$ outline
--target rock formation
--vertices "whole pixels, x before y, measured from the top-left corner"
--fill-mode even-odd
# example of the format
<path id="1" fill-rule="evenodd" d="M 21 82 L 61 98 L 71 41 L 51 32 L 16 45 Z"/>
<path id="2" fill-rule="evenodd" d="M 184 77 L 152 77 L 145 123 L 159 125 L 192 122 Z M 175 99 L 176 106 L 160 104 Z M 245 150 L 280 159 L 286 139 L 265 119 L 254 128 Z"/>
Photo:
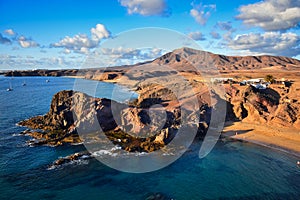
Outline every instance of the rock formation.
<path id="1" fill-rule="evenodd" d="M 103 98 L 94 98 L 82 93 L 69 91 L 62 91 L 54 95 L 49 112 L 43 116 L 39 116 L 20 122 L 19 125 L 28 127 L 34 130 L 25 133 L 37 139 L 33 144 L 47 144 L 56 146 L 66 143 L 77 143 L 83 140 L 88 140 L 95 139 L 95 133 L 104 135 L 115 144 L 119 145 L 124 149 L 128 151 L 145 151 L 147 152 L 156 150 L 168 143 L 175 135 L 180 123 L 180 110 L 174 107 L 172 111 L 160 107 L 150 111 L 145 105 L 130 106 L 107 99 Z M 158 114 L 162 111 L 166 112 L 166 117 Z"/>
<path id="2" fill-rule="evenodd" d="M 260 90 L 255 88 L 251 86 L 243 87 L 238 89 L 234 87 L 227 88 L 227 93 L 230 97 L 229 100 L 232 105 L 235 116 L 240 120 L 245 122 L 266 124 L 277 127 L 300 128 L 299 125 L 300 115 L 299 113 L 300 105 L 298 101 L 289 99 L 289 91 L 287 87 L 284 89 L 280 89 L 283 87 L 271 87 L 264 90 Z"/>
<path id="3" fill-rule="evenodd" d="M 94 98 L 83 93 L 70 91 L 62 91 L 54 95 L 51 104 L 49 112 L 43 116 L 38 116 L 18 123 L 34 130 L 24 132 L 35 138 L 31 143 L 37 145 L 42 144 L 55 145 L 61 145 L 67 143 L 79 143 L 85 140 L 100 140 L 104 136 L 108 138 L 113 144 L 118 145 L 123 149 L 127 151 L 151 152 L 159 149 L 171 141 L 182 124 L 194 121 L 191 116 L 187 121 L 182 122 L 182 115 L 188 115 L 188 110 L 184 114 L 178 107 L 170 92 L 163 90 L 166 96 L 161 96 L 162 99 L 149 98 L 150 93 L 147 87 L 138 89 L 145 92 L 134 102 L 132 102 L 128 105 L 104 98 Z M 240 120 L 251 123 L 261 123 L 279 127 L 290 127 L 299 128 L 299 110 L 300 106 L 298 101 L 290 100 L 288 93 L 282 96 L 283 92 L 289 90 L 285 89 L 268 88 L 264 90 L 260 90 L 250 86 L 242 86 L 238 88 L 234 86 L 230 86 L 226 87 L 227 97 L 227 113 L 226 120 Z M 195 123 L 190 124 L 198 126 L 198 136 L 203 137 L 209 125 L 212 106 L 203 103 L 199 109 L 200 119 Z M 161 102 L 164 99 L 163 107 L 151 108 L 151 106 Z M 226 101 L 214 93 L 216 102 Z M 220 109 L 216 103 L 213 109 Z M 163 91 L 159 87 L 157 91 Z"/>
<path id="4" fill-rule="evenodd" d="M 89 152 L 82 152 L 78 153 L 75 153 L 65 157 L 60 158 L 54 161 L 48 168 L 49 169 L 53 169 L 60 166 L 74 162 L 78 162 L 91 159 L 93 158 Z"/>

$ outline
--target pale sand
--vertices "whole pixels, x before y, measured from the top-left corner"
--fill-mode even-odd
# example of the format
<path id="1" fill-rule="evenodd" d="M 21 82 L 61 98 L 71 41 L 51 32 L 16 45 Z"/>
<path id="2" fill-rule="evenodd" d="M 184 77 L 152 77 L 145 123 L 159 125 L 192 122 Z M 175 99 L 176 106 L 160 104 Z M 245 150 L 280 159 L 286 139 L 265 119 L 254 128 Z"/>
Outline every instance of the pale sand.
<path id="1" fill-rule="evenodd" d="M 73 78 L 80 78 L 84 79 L 86 77 L 82 76 L 78 76 L 80 75 L 76 76 L 62 76 L 60 77 Z"/>
<path id="2" fill-rule="evenodd" d="M 249 142 L 263 146 L 268 147 L 288 153 L 300 157 L 300 129 L 293 129 L 273 127 L 265 125 L 257 124 L 253 124 L 242 122 L 226 122 L 222 135 L 230 138 Z"/>

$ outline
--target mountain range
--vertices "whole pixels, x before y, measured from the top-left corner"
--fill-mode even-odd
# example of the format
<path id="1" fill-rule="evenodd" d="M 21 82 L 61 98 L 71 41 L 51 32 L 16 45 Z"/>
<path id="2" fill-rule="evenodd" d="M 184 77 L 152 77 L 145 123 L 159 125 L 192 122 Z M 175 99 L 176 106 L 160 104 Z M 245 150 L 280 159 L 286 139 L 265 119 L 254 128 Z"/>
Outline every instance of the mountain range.
<path id="1" fill-rule="evenodd" d="M 171 52 L 165 54 L 151 61 L 131 65 L 104 68 L 102 68 L 106 66 L 99 66 L 99 68 L 88 69 L 85 71 L 89 71 L 93 74 L 96 71 L 103 73 L 103 69 L 114 72 L 119 71 L 126 71 L 132 67 L 146 66 L 153 65 L 166 65 L 180 71 L 193 71 L 197 68 L 208 69 L 215 68 L 222 72 L 223 71 L 259 70 L 286 71 L 296 71 L 300 70 L 300 61 L 296 59 L 288 57 L 280 56 L 263 55 L 257 56 L 231 56 L 216 54 L 210 52 L 183 47 L 184 48 L 177 49 Z M 79 69 L 69 70 L 51 70 L 39 69 L 37 70 L 26 70 L 10 71 L 3 74 L 6 76 L 75 76 Z"/>

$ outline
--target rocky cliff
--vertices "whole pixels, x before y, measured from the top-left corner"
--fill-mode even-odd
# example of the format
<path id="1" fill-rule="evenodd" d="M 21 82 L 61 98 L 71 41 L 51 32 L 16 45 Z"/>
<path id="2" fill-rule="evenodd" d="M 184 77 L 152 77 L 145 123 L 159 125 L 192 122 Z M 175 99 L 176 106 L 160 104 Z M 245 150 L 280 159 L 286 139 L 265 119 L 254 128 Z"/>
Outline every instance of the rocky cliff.
<path id="1" fill-rule="evenodd" d="M 263 124 L 270 125 L 274 127 L 300 128 L 300 115 L 299 111 L 300 107 L 300 104 L 297 99 L 293 99 L 290 95 L 291 90 L 289 87 L 279 86 L 272 86 L 264 90 L 260 90 L 255 88 L 251 86 L 245 87 L 228 87 L 227 89 L 228 101 L 232 104 L 233 112 L 238 120 L 246 122 Z"/>
<path id="2" fill-rule="evenodd" d="M 69 91 L 62 91 L 54 95 L 49 112 L 43 116 L 39 116 L 20 122 L 19 125 L 28 127 L 34 130 L 25 132 L 36 139 L 32 144 L 38 145 L 42 144 L 59 145 L 66 143 L 77 143 L 85 140 L 94 141 L 100 140 L 105 135 L 110 141 L 128 151 L 144 151 L 148 152 L 153 151 L 162 147 L 172 140 L 176 133 L 180 125 L 181 121 L 180 117 L 182 113 L 178 108 L 172 106 L 172 111 L 166 107 L 150 108 L 154 102 L 150 101 L 146 104 L 142 101 L 130 106 L 107 99 L 103 98 L 94 98 L 82 93 Z M 161 115 L 162 111 L 166 115 Z"/>
<path id="3" fill-rule="evenodd" d="M 142 91 L 138 99 L 128 105 L 104 98 L 94 98 L 83 93 L 70 91 L 62 91 L 54 95 L 51 104 L 49 112 L 43 116 L 39 116 L 20 122 L 20 125 L 29 127 L 33 130 L 25 132 L 35 138 L 36 140 L 30 143 L 37 145 L 41 144 L 60 145 L 67 143 L 78 143 L 84 141 L 92 141 L 103 142 L 101 138 L 105 137 L 109 139 L 113 144 L 118 145 L 123 149 L 129 151 L 150 152 L 161 148 L 173 139 L 182 124 L 187 124 L 198 127 L 198 136 L 205 136 L 206 131 L 210 123 L 210 116 L 212 109 L 225 109 L 218 107 L 218 102 L 225 101 L 227 106 L 227 111 L 226 120 L 238 120 L 251 123 L 256 123 L 270 125 L 276 127 L 284 127 L 300 129 L 300 103 L 289 94 L 294 89 L 282 86 L 272 86 L 264 90 L 260 90 L 250 86 L 232 86 L 226 85 L 226 99 L 220 98 L 217 94 L 213 93 L 215 104 L 208 104 L 201 101 L 198 113 L 192 113 L 193 108 L 185 110 L 181 110 L 179 105 L 171 92 L 157 86 L 147 86 L 137 89 Z M 186 121 L 182 121 L 182 116 L 189 116 Z M 195 115 L 200 114 L 198 121 L 195 121 Z M 152 95 L 161 93 L 160 98 Z M 163 105 L 158 107 L 151 107 L 156 104 Z M 149 87 L 157 92 L 152 93 Z M 199 102 L 204 99 L 198 98 Z"/>

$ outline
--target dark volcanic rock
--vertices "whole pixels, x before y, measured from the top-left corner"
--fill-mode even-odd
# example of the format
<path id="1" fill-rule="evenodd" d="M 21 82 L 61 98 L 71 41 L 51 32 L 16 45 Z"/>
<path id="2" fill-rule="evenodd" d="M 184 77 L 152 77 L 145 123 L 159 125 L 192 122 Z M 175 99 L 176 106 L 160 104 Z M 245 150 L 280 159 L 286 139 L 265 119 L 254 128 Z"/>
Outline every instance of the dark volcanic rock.
<path id="1" fill-rule="evenodd" d="M 67 164 L 74 162 L 79 162 L 84 160 L 88 160 L 93 158 L 89 152 L 78 152 L 80 153 L 75 153 L 71 155 L 64 157 L 58 159 L 53 162 L 49 167 L 49 169 L 53 169 L 61 166 Z"/>
<path id="2" fill-rule="evenodd" d="M 165 122 L 161 115 L 154 116 L 150 116 L 148 108 L 139 108 L 130 106 L 107 99 L 103 98 L 94 98 L 82 93 L 69 90 L 56 93 L 52 100 L 49 112 L 43 116 L 39 116 L 20 122 L 19 125 L 28 127 L 32 129 L 36 129 L 41 131 L 37 131 L 25 132 L 36 139 L 31 143 L 36 145 L 47 144 L 56 146 L 66 143 L 78 143 L 86 139 L 96 140 L 104 136 L 108 138 L 115 144 L 119 145 L 124 149 L 128 151 L 153 151 L 160 148 L 169 142 L 174 135 L 180 121 L 180 116 L 179 111 L 173 112 L 167 112 Z M 161 112 L 158 107 L 154 112 Z M 138 135 L 142 133 L 144 135 Z"/>

